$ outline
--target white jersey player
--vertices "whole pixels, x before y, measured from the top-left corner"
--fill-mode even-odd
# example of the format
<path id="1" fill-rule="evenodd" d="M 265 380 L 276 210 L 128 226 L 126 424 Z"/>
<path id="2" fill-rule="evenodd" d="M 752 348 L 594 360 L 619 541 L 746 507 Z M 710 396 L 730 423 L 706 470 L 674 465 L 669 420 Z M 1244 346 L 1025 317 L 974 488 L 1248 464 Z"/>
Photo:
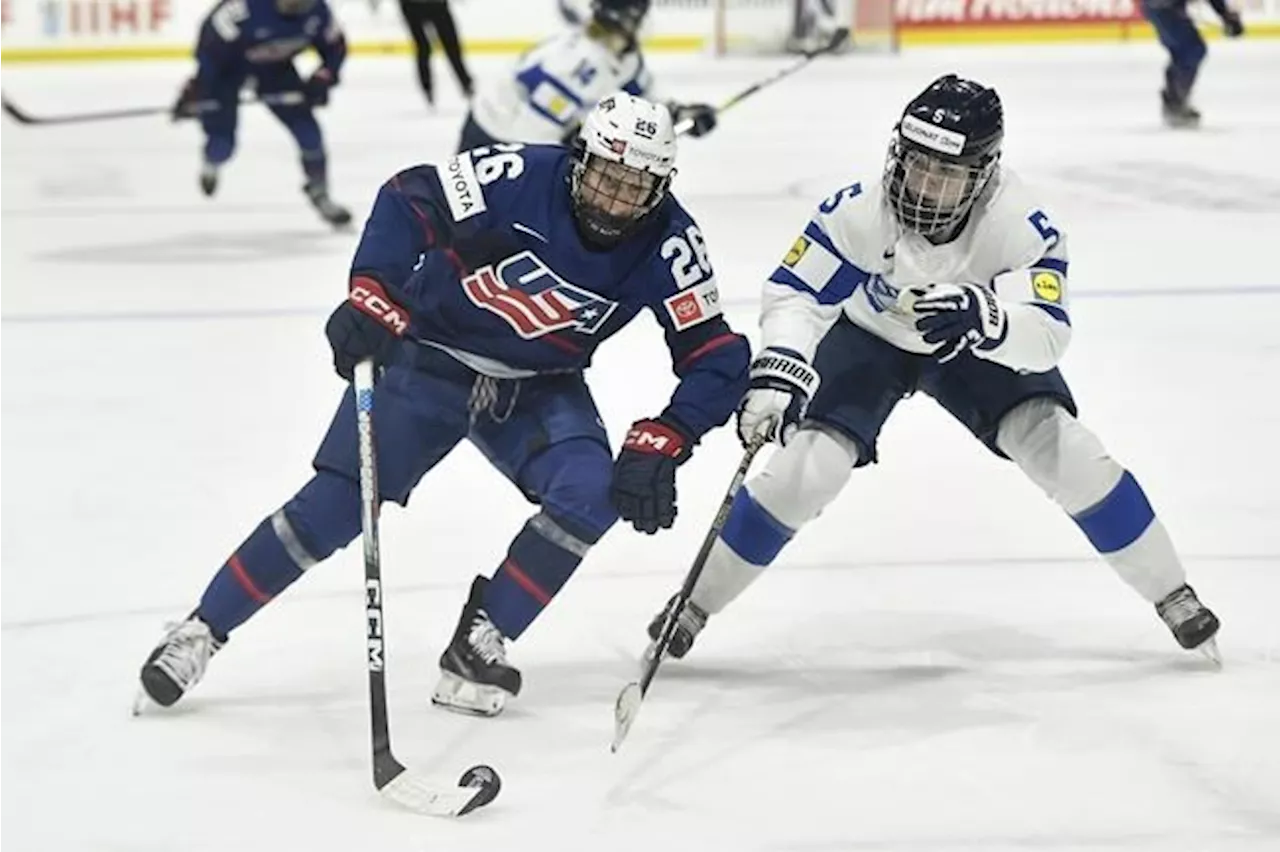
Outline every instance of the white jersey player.
<path id="1" fill-rule="evenodd" d="M 1107 453 L 1097 436 L 1078 421 L 1072 396 L 1056 366 L 1070 338 L 1067 237 L 1059 224 L 999 161 L 1003 134 L 1002 106 L 995 90 L 950 74 L 937 80 L 908 105 L 898 125 L 881 180 L 847 186 L 824 201 L 764 288 L 763 349 L 751 366 L 751 387 L 739 408 L 739 435 L 745 443 L 761 437 L 783 444 L 763 470 L 740 490 L 687 605 L 678 614 L 669 653 L 683 657 L 711 613 L 718 613 L 771 563 L 790 539 L 836 497 L 855 468 L 876 461 L 876 436 L 898 401 L 919 389 L 933 398 L 998 455 L 1012 460 L 1069 515 L 1121 578 L 1151 603 L 1184 648 L 1200 648 L 1215 660 L 1218 620 L 1189 587 L 1169 536 L 1133 475 Z M 648 628 L 657 639 L 676 596 Z"/>
<path id="2" fill-rule="evenodd" d="M 620 90 L 656 101 L 651 73 L 646 66 L 636 36 L 650 5 L 650 0 L 592 0 L 590 19 L 580 28 L 571 29 L 538 44 L 520 57 L 515 66 L 504 76 L 483 82 L 477 89 L 459 141 L 459 151 L 501 142 L 560 143 L 575 136 L 584 116 L 602 97 Z M 675 122 L 691 121 L 690 135 L 701 136 L 713 130 L 716 122 L 715 109 L 705 104 L 668 104 Z"/>

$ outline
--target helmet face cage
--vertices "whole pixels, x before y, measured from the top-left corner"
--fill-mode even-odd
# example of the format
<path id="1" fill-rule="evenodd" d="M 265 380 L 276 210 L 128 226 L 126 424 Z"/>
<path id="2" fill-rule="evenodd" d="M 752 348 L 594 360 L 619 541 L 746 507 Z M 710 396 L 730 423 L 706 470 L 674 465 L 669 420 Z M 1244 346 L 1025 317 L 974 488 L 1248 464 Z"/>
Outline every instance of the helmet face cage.
<path id="1" fill-rule="evenodd" d="M 649 9 L 649 0 L 596 0 L 592 5 L 592 19 L 606 29 L 621 33 L 631 38 L 635 38 Z"/>
<path id="2" fill-rule="evenodd" d="M 275 6 L 278 13 L 285 16 L 299 16 L 310 12 L 316 4 L 317 0 L 275 0 Z"/>
<path id="3" fill-rule="evenodd" d="M 661 177 L 648 171 L 593 155 L 585 150 L 585 145 L 578 145 L 570 182 L 574 212 L 581 228 L 590 241 L 602 247 L 615 245 L 637 228 L 644 218 L 661 204 L 674 172 Z"/>
<path id="4" fill-rule="evenodd" d="M 887 158 L 884 180 L 886 197 L 903 227 L 927 237 L 945 234 L 959 224 L 966 216 L 994 173 L 999 155 L 987 155 L 974 162 L 963 162 L 910 145 L 896 134 Z"/>

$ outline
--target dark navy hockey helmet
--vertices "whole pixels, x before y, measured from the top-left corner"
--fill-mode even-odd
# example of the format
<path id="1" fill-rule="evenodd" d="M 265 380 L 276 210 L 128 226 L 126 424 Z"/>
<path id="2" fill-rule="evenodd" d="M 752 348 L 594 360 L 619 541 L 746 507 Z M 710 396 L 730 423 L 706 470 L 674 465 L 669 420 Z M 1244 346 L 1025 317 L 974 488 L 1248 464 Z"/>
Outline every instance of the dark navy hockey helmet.
<path id="1" fill-rule="evenodd" d="M 593 0 L 591 7 L 592 21 L 609 30 L 619 32 L 634 40 L 650 8 L 651 0 Z"/>
<path id="2" fill-rule="evenodd" d="M 996 171 L 1004 133 L 1002 104 L 996 90 L 952 74 L 938 78 L 908 104 L 894 131 L 884 174 L 884 193 L 902 227 L 932 238 L 946 238 L 962 223 Z"/>
<path id="3" fill-rule="evenodd" d="M 317 4 L 318 0 L 275 0 L 275 6 L 279 14 L 292 17 L 297 16 L 301 16 L 310 13 Z"/>

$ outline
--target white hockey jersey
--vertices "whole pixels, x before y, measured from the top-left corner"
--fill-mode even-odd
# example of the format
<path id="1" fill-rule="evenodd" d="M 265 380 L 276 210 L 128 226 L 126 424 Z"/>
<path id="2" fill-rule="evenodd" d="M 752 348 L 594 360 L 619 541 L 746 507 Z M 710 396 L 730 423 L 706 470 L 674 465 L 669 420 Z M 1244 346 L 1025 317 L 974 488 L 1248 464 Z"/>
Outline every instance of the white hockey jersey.
<path id="1" fill-rule="evenodd" d="M 532 143 L 558 143 L 585 118 L 586 113 L 602 98 L 620 89 L 637 96 L 651 97 L 652 78 L 637 48 L 617 57 L 604 45 L 590 38 L 581 30 L 571 30 L 542 42 L 525 53 L 504 77 L 492 79 L 478 88 L 472 103 L 472 117 L 482 130 L 498 140 Z"/>
<path id="2" fill-rule="evenodd" d="M 905 351 L 926 355 L 934 349 L 916 329 L 907 288 L 939 283 L 976 284 L 995 292 L 1007 312 L 1007 333 L 1001 344 L 985 350 L 972 349 L 974 356 L 1023 372 L 1047 372 L 1057 364 L 1070 339 L 1067 285 L 1067 237 L 1042 206 L 1038 206 L 1013 172 L 1001 167 L 976 203 L 961 234 L 940 246 L 900 227 L 883 196 L 880 180 L 847 186 L 820 204 L 818 210 L 765 285 L 761 321 L 764 345 L 795 350 L 811 360 L 819 342 L 843 311 L 849 320 Z"/>

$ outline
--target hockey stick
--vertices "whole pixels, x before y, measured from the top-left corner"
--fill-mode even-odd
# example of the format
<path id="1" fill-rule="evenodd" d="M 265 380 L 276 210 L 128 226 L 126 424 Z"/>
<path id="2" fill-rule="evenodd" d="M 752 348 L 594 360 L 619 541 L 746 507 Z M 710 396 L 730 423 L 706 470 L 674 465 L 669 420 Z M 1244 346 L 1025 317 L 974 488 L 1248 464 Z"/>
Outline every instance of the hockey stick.
<path id="1" fill-rule="evenodd" d="M 745 478 L 754 458 L 765 442 L 763 438 L 756 438 L 746 449 L 713 522 L 675 600 L 668 613 L 658 638 L 653 644 L 643 660 L 640 679 L 627 684 L 618 695 L 615 704 L 615 732 L 610 751 L 616 753 L 627 735 L 638 714 L 645 696 L 667 651 L 678 623 L 678 619 L 688 603 L 714 544 L 726 522 L 735 497 Z"/>
<path id="2" fill-rule="evenodd" d="M 754 83 L 722 103 L 716 109 L 716 117 L 760 91 L 771 86 L 803 69 L 815 59 L 834 51 L 849 38 L 850 32 L 848 28 L 842 27 L 835 31 L 827 43 L 815 49 L 806 51 L 793 63 L 780 69 L 768 77 Z M 687 119 L 678 123 L 675 128 L 677 135 L 683 135 L 693 128 L 694 123 L 692 119 Z"/>
<path id="3" fill-rule="evenodd" d="M 373 417 L 374 379 L 373 361 L 365 360 L 356 365 L 353 383 L 357 422 L 363 551 L 365 570 L 367 660 L 369 680 L 374 785 L 384 797 L 412 811 L 433 816 L 460 816 L 489 803 L 496 797 L 501 787 L 501 781 L 495 770 L 485 765 L 473 766 L 464 773 L 457 786 L 444 788 L 432 785 L 408 771 L 392 754 L 390 741 L 385 674 L 384 625 L 378 528 L 379 506 Z"/>
<path id="4" fill-rule="evenodd" d="M 173 106 L 131 108 L 40 117 L 34 116 L 18 107 L 5 96 L 0 95 L 0 108 L 18 123 L 26 125 L 47 125 L 92 122 L 169 114 L 173 111 Z M 304 93 L 297 91 L 264 94 L 258 97 L 243 99 L 239 102 L 243 105 L 258 103 L 269 106 L 289 106 L 303 104 L 306 99 Z M 192 103 L 194 114 L 212 112 L 222 108 L 222 104 L 215 100 L 205 100 Z"/>

